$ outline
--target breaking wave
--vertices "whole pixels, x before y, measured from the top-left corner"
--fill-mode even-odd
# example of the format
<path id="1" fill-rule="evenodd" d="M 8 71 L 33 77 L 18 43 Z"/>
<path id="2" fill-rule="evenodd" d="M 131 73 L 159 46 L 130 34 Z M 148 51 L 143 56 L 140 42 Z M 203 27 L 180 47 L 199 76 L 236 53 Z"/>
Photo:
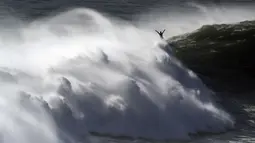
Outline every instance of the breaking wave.
<path id="1" fill-rule="evenodd" d="M 0 42 L 1 46 L 0 51 L 0 81 L 1 87 L 0 105 L 1 109 L 0 120 L 0 142 L 7 143 L 38 143 L 74 142 L 83 141 L 88 138 L 90 132 L 115 136 L 141 137 L 152 139 L 178 139 L 182 140 L 190 138 L 189 134 L 200 132 L 221 132 L 234 127 L 234 121 L 231 116 L 216 105 L 213 92 L 209 90 L 193 72 L 188 69 L 170 52 L 166 53 L 163 47 L 169 46 L 156 36 L 154 31 L 145 30 L 128 23 L 113 18 L 109 18 L 93 10 L 87 9 L 75 9 L 53 17 L 27 24 L 22 24 L 7 35 L 2 32 Z"/>

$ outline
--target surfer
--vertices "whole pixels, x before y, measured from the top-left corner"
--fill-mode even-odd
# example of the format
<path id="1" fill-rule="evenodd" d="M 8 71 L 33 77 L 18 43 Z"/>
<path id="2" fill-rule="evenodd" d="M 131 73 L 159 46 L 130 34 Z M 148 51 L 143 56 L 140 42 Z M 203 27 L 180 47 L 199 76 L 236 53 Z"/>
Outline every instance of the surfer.
<path id="1" fill-rule="evenodd" d="M 164 30 L 159 32 L 160 31 L 155 30 L 159 35 L 161 39 L 165 39 L 163 37 L 163 35 L 165 31 L 165 28 Z"/>

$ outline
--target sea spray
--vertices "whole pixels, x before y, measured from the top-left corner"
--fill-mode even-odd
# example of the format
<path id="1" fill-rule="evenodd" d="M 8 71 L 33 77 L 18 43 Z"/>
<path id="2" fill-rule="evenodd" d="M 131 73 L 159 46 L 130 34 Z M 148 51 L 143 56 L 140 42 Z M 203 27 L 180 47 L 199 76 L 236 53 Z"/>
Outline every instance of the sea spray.
<path id="1" fill-rule="evenodd" d="M 46 19 L 40 20 L 16 29 L 20 37 L 9 37 L 11 40 L 20 42 L 1 43 L 0 54 L 1 78 L 2 100 L 10 92 L 17 97 L 21 97 L 26 93 L 29 104 L 23 111 L 44 128 L 43 132 L 37 126 L 33 128 L 28 124 L 23 124 L 27 129 L 22 132 L 28 135 L 32 132 L 43 134 L 33 137 L 45 142 L 75 142 L 85 140 L 88 136 L 88 132 L 93 132 L 116 136 L 140 137 L 152 139 L 190 139 L 189 134 L 200 131 L 211 132 L 221 132 L 234 127 L 234 121 L 231 116 L 216 105 L 213 98 L 213 94 L 192 71 L 188 69 L 170 53 L 168 53 L 159 46 L 160 40 L 153 31 L 144 30 L 129 23 L 116 21 L 90 9 L 74 9 Z M 26 143 L 32 141 L 26 136 L 8 136 L 8 129 L 11 128 L 15 131 L 19 131 L 19 127 L 2 123 L 0 131 L 11 140 L 3 141 L 7 143 L 18 141 L 22 137 Z M 8 110 L 7 105 L 11 108 L 20 105 L 12 98 L 2 102 L 2 110 Z M 8 120 L 21 119 L 27 116 L 8 111 Z M 40 112 L 33 113 L 37 107 Z M 32 102 L 36 98 L 39 102 Z M 42 118 L 38 114 L 46 117 Z"/>

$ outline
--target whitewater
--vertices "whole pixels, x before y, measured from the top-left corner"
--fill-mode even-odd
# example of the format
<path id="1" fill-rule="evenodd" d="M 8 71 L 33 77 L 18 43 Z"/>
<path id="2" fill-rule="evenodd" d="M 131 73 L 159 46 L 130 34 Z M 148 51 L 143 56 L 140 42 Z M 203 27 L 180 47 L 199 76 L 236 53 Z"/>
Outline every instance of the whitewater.
<path id="1" fill-rule="evenodd" d="M 166 52 L 165 48 L 172 49 L 166 41 L 162 41 L 154 31 L 155 23 L 142 20 L 134 24 L 87 8 L 76 8 L 56 15 L 30 22 L 25 22 L 12 17 L 8 19 L 13 25 L 2 24 L 0 35 L 0 87 L 1 91 L 0 100 L 0 143 L 63 143 L 90 142 L 90 133 L 113 136 L 125 136 L 133 138 L 143 138 L 161 140 L 190 140 L 190 134 L 195 134 L 199 132 L 206 132 L 213 133 L 224 132 L 235 127 L 235 119 L 218 104 L 214 93 L 204 85 L 197 75 L 187 68 L 175 57 L 174 52 Z M 200 24 L 195 23 L 188 28 L 173 28 L 174 34 L 190 30 Z M 177 27 L 178 21 L 169 23 L 168 27 Z M 240 18 L 222 21 L 223 22 L 233 22 L 244 18 Z M 166 25 L 170 20 L 165 17 L 162 22 Z M 213 23 L 205 19 L 206 22 L 197 21 L 201 24 Z M 170 28 L 166 34 L 170 35 Z"/>

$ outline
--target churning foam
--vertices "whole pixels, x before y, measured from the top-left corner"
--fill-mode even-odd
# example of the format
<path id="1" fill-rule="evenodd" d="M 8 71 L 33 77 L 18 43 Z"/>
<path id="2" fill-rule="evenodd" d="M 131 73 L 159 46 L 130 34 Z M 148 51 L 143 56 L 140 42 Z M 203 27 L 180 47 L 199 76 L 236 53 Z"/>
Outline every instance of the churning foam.
<path id="1" fill-rule="evenodd" d="M 153 139 L 189 139 L 189 133 L 195 133 L 199 131 L 214 132 L 224 131 L 234 126 L 234 122 L 230 115 L 218 107 L 215 103 L 211 92 L 194 73 L 181 64 L 171 53 L 167 53 L 159 46 L 160 40 L 154 32 L 142 29 L 131 24 L 110 19 L 90 9 L 75 9 L 54 17 L 34 22 L 16 29 L 15 33 L 6 41 L 0 38 L 1 47 L 0 52 L 0 73 L 1 89 L 0 104 L 1 110 L 0 121 L 0 142 L 9 143 L 23 143 L 45 142 L 50 143 L 83 141 L 89 132 L 95 132 L 104 134 L 120 136 L 141 137 Z"/>

